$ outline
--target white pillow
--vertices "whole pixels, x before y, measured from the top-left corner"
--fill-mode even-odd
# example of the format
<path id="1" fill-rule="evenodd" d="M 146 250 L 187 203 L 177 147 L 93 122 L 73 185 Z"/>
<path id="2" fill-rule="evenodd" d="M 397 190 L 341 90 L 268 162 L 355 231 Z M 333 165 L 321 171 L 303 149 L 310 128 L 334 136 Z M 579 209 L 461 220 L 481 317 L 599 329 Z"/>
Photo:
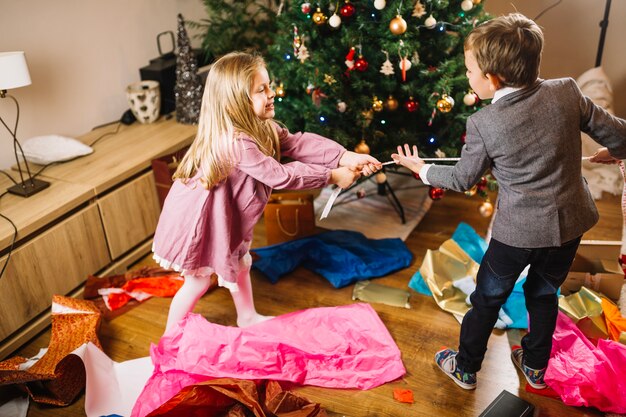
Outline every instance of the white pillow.
<path id="1" fill-rule="evenodd" d="M 77 157 L 87 155 L 93 152 L 93 148 L 75 139 L 56 135 L 47 135 L 30 138 L 22 143 L 22 148 L 26 159 L 30 162 L 41 165 L 46 165 L 55 162 L 67 161 Z"/>

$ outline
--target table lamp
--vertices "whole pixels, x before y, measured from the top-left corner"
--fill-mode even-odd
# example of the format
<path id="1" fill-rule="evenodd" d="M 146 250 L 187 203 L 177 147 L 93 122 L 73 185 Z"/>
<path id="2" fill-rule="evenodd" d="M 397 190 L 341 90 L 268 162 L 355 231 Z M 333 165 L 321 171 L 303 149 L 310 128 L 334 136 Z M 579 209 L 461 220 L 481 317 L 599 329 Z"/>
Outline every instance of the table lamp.
<path id="1" fill-rule="evenodd" d="M 11 129 L 0 114 L 0 121 L 9 132 L 13 139 L 14 152 L 21 181 L 22 182 L 7 189 L 8 192 L 24 197 L 28 197 L 48 187 L 50 183 L 33 178 L 27 161 L 24 155 L 21 145 L 16 137 L 20 111 L 18 101 L 12 96 L 7 94 L 7 90 L 26 86 L 31 84 L 31 80 L 23 50 L 14 52 L 0 52 L 0 99 L 11 98 L 15 103 L 17 110 L 14 129 Z M 28 177 L 25 180 L 24 175 L 18 154 L 18 147 L 24 163 Z"/>

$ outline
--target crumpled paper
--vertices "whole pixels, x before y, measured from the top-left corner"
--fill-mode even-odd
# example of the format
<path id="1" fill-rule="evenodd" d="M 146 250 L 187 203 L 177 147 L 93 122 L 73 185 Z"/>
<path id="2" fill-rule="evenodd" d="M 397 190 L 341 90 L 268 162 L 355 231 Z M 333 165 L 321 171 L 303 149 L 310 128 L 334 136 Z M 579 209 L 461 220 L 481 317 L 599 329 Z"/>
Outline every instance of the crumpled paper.
<path id="1" fill-rule="evenodd" d="M 599 339 L 604 339 L 608 338 L 608 331 L 603 314 L 602 303 L 602 297 L 593 291 L 585 287 L 581 287 L 580 291 L 566 296 L 559 296 L 559 309 L 567 315 L 572 320 L 585 336 L 595 343 Z"/>
<path id="2" fill-rule="evenodd" d="M 91 301 L 77 299 L 55 295 L 52 300 L 52 324 L 50 344 L 47 351 L 40 359 L 26 370 L 24 365 L 29 359 L 19 357 L 15 357 L 0 363 L 0 385 L 22 384 L 33 401 L 41 403 L 59 406 L 65 406 L 71 404 L 84 388 L 86 379 L 84 366 L 80 358 L 70 354 L 73 350 L 89 341 L 102 350 L 97 334 L 101 320 L 100 312 Z"/>
<path id="3" fill-rule="evenodd" d="M 623 394 L 626 390 L 626 379 L 623 374 L 626 369 L 626 346 L 610 340 L 598 340 L 597 348 L 590 342 L 571 319 L 563 313 L 559 312 L 552 346 L 551 357 L 545 375 L 545 381 L 552 389 L 558 393 L 565 404 L 573 406 L 595 407 L 604 412 L 626 413 L 626 398 Z"/>
<path id="4" fill-rule="evenodd" d="M 266 379 L 333 388 L 347 388 L 370 389 L 400 377 L 406 372 L 401 360 L 400 351 L 384 325 L 372 307 L 367 304 L 352 304 L 344 306 L 308 309 L 284 315 L 244 328 L 229 327 L 210 323 L 197 314 L 189 314 L 161 338 L 158 345 L 151 348 L 151 355 L 155 370 L 136 403 L 132 413 L 133 417 L 146 416 L 187 386 L 203 382 L 213 378 Z"/>
<path id="5" fill-rule="evenodd" d="M 601 303 L 607 328 L 611 339 L 619 342 L 626 345 L 626 318 L 622 316 L 620 310 L 613 302 L 603 296 Z"/>

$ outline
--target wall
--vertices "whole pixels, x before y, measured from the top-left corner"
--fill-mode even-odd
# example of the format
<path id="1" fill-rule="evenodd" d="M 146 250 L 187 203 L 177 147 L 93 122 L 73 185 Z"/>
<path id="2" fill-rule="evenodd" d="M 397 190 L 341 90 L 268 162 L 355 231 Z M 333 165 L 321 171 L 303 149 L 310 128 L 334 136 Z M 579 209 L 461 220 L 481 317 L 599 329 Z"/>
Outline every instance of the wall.
<path id="1" fill-rule="evenodd" d="M 180 11 L 186 19 L 197 21 L 206 15 L 200 0 L 55 0 L 0 0 L 0 51 L 25 50 L 32 80 L 32 85 L 10 91 L 20 102 L 21 110 L 18 138 L 22 140 L 38 135 L 51 134 L 78 136 L 98 125 L 117 120 L 128 107 L 124 91 L 127 84 L 139 80 L 139 68 L 158 55 L 155 35 L 167 30 L 176 31 L 176 16 Z M 537 21 L 545 30 L 546 43 L 541 75 L 545 78 L 567 76 L 576 77 L 594 65 L 600 30 L 598 25 L 603 15 L 605 2 L 597 0 L 565 0 Z M 610 21 L 604 52 L 603 65 L 614 86 L 616 114 L 626 118 L 626 56 L 622 42 L 626 39 L 626 1 L 613 1 Z M 485 7 L 491 14 L 498 15 L 516 10 L 533 18 L 555 0 L 485 0 Z M 0 168 L 6 168 L 14 162 L 9 134 L 0 126 Z M 14 105 L 8 100 L 0 100 L 0 114 L 12 126 L 14 118 Z M 192 39 L 192 45 L 197 46 L 200 41 Z"/>

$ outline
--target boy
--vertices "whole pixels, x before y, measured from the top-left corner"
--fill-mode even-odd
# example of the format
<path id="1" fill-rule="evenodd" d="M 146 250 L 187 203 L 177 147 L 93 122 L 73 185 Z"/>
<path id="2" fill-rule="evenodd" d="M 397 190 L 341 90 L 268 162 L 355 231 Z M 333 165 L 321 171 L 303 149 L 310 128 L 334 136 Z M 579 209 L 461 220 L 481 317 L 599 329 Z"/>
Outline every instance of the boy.
<path id="1" fill-rule="evenodd" d="M 530 331 L 523 337 L 520 348 L 512 351 L 511 358 L 533 388 L 546 388 L 543 378 L 549 358 L 558 309 L 557 291 L 567 275 L 583 234 L 598 221 L 598 213 L 581 172 L 581 129 L 607 148 L 613 157 L 626 158 L 626 121 L 612 116 L 583 96 L 572 79 L 543 80 L 538 78 L 543 42 L 543 32 L 533 21 L 520 14 L 510 14 L 489 21 L 475 28 L 465 40 L 465 63 L 470 86 L 481 99 L 493 98 L 492 103 L 467 119 L 465 143 L 460 160 L 455 166 L 426 165 L 418 156 L 417 147 L 398 146 L 398 153 L 391 155 L 396 162 L 419 174 L 424 183 L 457 191 L 469 190 L 489 168 L 500 185 L 491 241 L 478 270 L 476 291 L 470 296 L 472 308 L 465 316 L 461 326 L 459 350 L 445 349 L 436 353 L 435 360 L 440 369 L 463 389 L 475 389 L 476 372 L 480 370 L 487 348 L 487 343 L 501 306 L 505 302 L 522 270 L 531 265 L 524 288 Z"/>

